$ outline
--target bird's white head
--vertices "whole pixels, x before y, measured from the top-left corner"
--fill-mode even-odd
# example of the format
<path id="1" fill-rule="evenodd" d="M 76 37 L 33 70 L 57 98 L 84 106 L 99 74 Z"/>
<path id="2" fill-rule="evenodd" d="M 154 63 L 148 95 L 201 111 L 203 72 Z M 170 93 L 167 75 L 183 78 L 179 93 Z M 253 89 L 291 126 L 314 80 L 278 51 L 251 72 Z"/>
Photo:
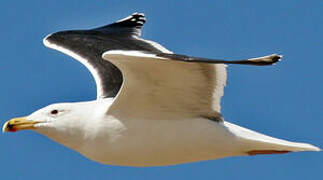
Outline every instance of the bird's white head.
<path id="1" fill-rule="evenodd" d="M 53 104 L 38 110 L 26 117 L 14 118 L 6 122 L 3 127 L 3 132 L 16 132 L 22 130 L 32 130 L 44 135 L 54 140 L 71 148 L 77 148 L 81 143 L 80 137 L 86 136 L 86 129 L 92 129 L 95 125 L 96 122 L 91 120 L 95 116 L 105 115 L 97 112 L 101 110 L 97 108 L 95 101 L 90 102 L 74 103 L 67 103 Z"/>

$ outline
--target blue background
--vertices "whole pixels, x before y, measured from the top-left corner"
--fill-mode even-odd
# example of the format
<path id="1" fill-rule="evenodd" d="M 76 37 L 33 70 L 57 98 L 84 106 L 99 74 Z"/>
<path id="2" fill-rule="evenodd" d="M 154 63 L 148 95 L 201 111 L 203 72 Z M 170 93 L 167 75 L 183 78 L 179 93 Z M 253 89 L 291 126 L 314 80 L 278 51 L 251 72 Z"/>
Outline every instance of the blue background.
<path id="1" fill-rule="evenodd" d="M 104 25 L 125 17 L 134 12 L 144 12 L 148 19 L 143 31 L 143 37 L 159 42 L 174 52 L 198 56 L 218 58 L 236 59 L 267 55 L 273 53 L 284 54 L 284 60 L 273 67 L 232 66 L 228 68 L 228 83 L 222 103 L 224 117 L 229 121 L 254 130 L 273 136 L 295 141 L 303 141 L 323 147 L 323 105 L 322 101 L 323 83 L 322 35 L 323 29 L 323 2 L 318 0 L 304 1 L 279 0 L 263 1 L 198 1 L 188 0 L 184 2 L 171 0 L 155 1 L 144 0 L 132 1 L 128 0 L 92 1 L 69 0 L 65 1 L 45 1 L 41 0 L 27 1 L 1 1 L 0 10 L 0 83 L 0 120 L 2 125 L 9 118 L 26 115 L 50 103 L 93 100 L 96 96 L 96 89 L 94 81 L 87 69 L 66 55 L 44 47 L 42 43 L 43 37 L 50 33 L 62 30 L 90 28 Z M 32 179 L 61 180 L 82 179 L 229 179 L 322 179 L 323 153 L 308 152 L 250 157 L 238 157 L 166 167 L 140 168 L 110 166 L 95 163 L 68 149 L 40 135 L 30 131 L 22 131 L 18 133 L 0 134 L 0 165 L 1 179 L 7 180 Z"/>

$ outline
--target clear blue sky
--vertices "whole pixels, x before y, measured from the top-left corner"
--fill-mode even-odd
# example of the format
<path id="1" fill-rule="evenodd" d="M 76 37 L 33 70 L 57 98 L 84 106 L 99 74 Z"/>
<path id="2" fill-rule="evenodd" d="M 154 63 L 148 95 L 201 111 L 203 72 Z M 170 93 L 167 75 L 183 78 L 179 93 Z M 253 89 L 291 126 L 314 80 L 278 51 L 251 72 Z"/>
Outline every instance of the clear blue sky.
<path id="1" fill-rule="evenodd" d="M 290 140 L 309 142 L 323 148 L 323 71 L 322 47 L 323 17 L 323 2 L 319 0 L 303 1 L 280 0 L 264 1 L 216 1 L 212 0 L 198 1 L 188 0 L 184 2 L 171 0 L 155 1 L 145 0 L 133 1 L 129 0 L 91 1 L 70 0 L 66 1 L 2 1 L 0 7 L 0 83 L 0 124 L 13 117 L 26 115 L 50 103 L 93 100 L 96 94 L 95 84 L 87 69 L 66 55 L 44 47 L 42 43 L 43 36 L 59 30 L 90 28 L 110 23 L 137 11 L 146 13 L 147 21 L 143 31 L 143 37 L 159 42 L 174 52 L 207 57 L 236 59 L 278 53 L 285 55 L 283 61 L 275 66 L 265 67 L 230 66 L 228 70 L 228 83 L 222 103 L 224 116 L 229 121 L 269 135 Z M 166 167 L 142 168 L 120 167 L 99 164 L 91 161 L 72 151 L 40 135 L 30 131 L 15 133 L 0 134 L 0 164 L 1 180 L 25 180 L 44 179 L 48 180 L 93 179 L 201 179 L 322 179 L 323 152 L 315 153 L 309 152 L 280 155 L 229 158 L 217 160 Z"/>

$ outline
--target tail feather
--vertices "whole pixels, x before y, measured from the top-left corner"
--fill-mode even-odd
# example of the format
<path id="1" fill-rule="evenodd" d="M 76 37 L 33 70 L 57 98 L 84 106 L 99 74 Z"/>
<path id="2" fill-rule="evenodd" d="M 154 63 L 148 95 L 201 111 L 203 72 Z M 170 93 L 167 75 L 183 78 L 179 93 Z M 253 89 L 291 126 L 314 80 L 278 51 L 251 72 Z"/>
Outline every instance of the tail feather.
<path id="1" fill-rule="evenodd" d="M 228 122 L 224 122 L 226 127 L 234 134 L 235 134 L 241 143 L 246 154 L 250 155 L 265 154 L 279 154 L 291 152 L 306 151 L 321 151 L 321 149 L 313 145 L 305 143 L 293 142 L 271 137 L 254 131 L 250 130 Z"/>

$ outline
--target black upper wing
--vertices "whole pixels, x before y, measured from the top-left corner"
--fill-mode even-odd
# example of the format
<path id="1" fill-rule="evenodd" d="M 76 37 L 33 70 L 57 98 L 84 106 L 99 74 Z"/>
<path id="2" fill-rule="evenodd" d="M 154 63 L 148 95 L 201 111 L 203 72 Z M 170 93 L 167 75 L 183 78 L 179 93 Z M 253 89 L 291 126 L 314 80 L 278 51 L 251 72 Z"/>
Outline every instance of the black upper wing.
<path id="1" fill-rule="evenodd" d="M 111 24 L 98 28 L 87 30 L 76 30 L 62 31 L 48 35 L 44 40 L 44 43 L 47 47 L 55 49 L 73 57 L 86 66 L 91 72 L 97 84 L 97 98 L 114 97 L 118 92 L 122 83 L 122 75 L 118 68 L 109 62 L 102 59 L 102 54 L 107 51 L 112 50 L 134 50 L 150 52 L 150 53 L 157 54 L 163 53 L 163 49 L 154 46 L 153 42 L 148 41 L 138 38 L 141 34 L 141 30 L 146 20 L 144 14 L 139 13 L 135 13 L 128 17 Z"/>

